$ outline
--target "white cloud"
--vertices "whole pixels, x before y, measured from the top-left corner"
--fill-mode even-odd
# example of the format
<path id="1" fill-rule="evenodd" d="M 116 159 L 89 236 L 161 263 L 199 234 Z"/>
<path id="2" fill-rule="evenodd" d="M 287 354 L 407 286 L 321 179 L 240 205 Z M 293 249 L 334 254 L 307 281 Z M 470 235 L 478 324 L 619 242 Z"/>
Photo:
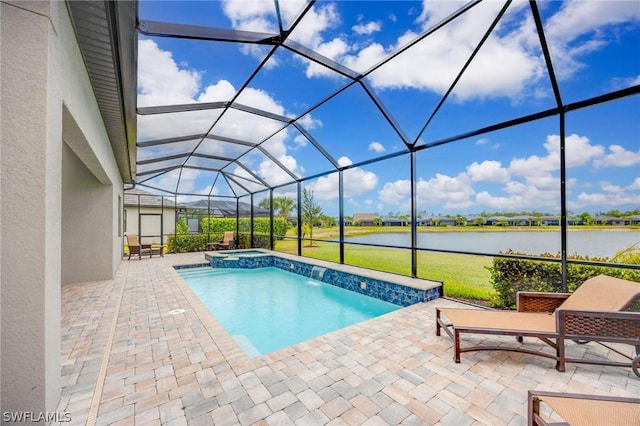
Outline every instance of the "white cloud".
<path id="1" fill-rule="evenodd" d="M 525 2 L 514 2 L 469 67 L 453 92 L 453 99 L 460 101 L 475 98 L 505 97 L 517 101 L 525 90 L 540 97 L 551 96 L 535 26 Z M 502 4 L 498 2 L 484 2 L 475 6 L 404 53 L 369 75 L 374 87 L 381 89 L 411 88 L 431 91 L 441 94 L 446 91 L 475 47 L 479 39 L 491 23 Z M 420 28 L 408 30 L 389 46 L 373 41 L 362 47 L 348 39 L 347 34 L 329 35 L 329 31 L 341 25 L 341 17 L 336 3 L 314 5 L 289 37 L 294 40 L 358 72 L 364 72 L 394 51 L 415 39 L 417 35 L 449 15 L 467 2 L 461 1 L 436 2 L 423 0 L 421 12 L 415 22 Z M 612 24 L 640 21 L 640 8 L 632 1 L 605 2 L 601 1 L 565 2 L 557 13 L 548 17 L 546 26 L 557 69 L 556 74 L 563 78 L 570 76 L 583 66 L 578 59 L 612 42 L 607 30 Z M 223 9 L 235 28 L 265 31 L 273 31 L 276 27 L 275 10 L 270 1 L 253 2 L 226 0 L 223 4 Z M 306 77 L 339 77 L 334 72 L 302 58 L 307 65 Z M 382 29 L 379 22 L 359 23 L 351 27 L 356 35 L 372 34 Z M 303 2 L 282 2 L 287 15 L 293 17 Z"/>
<path id="2" fill-rule="evenodd" d="M 352 28 L 354 32 L 360 35 L 369 35 L 381 31 L 381 24 L 378 22 L 369 22 L 365 24 L 358 24 L 353 26 Z"/>
<path id="3" fill-rule="evenodd" d="M 307 146 L 308 141 L 306 137 L 302 135 L 298 135 L 294 138 L 294 142 L 297 147 L 303 147 Z"/>
<path id="4" fill-rule="evenodd" d="M 468 166 L 466 170 L 472 181 L 477 182 L 506 182 L 509 178 L 509 174 L 499 161 L 484 161 L 481 163 L 475 162 Z"/>
<path id="5" fill-rule="evenodd" d="M 612 77 L 610 84 L 612 89 L 617 90 L 624 89 L 636 85 L 640 85 L 640 75 L 633 77 Z"/>
<path id="6" fill-rule="evenodd" d="M 470 163 L 464 171 L 455 176 L 440 174 L 428 179 L 420 178 L 417 183 L 417 200 L 419 209 L 441 208 L 455 212 L 473 207 L 480 210 L 500 210 L 504 211 L 537 210 L 557 211 L 560 207 L 560 180 L 558 174 L 560 167 L 560 138 L 556 135 L 548 135 L 543 145 L 546 154 L 513 159 L 507 169 L 500 161 L 488 160 Z M 605 149 L 599 145 L 593 145 L 587 136 L 572 134 L 566 137 L 567 168 L 587 167 L 592 164 L 596 167 L 630 167 L 640 164 L 640 152 L 629 151 L 618 145 L 611 145 L 605 156 Z M 609 206 L 637 205 L 640 201 L 640 178 L 636 178 L 631 184 L 626 186 L 614 185 L 608 182 L 601 182 L 596 190 L 590 193 L 584 191 L 590 184 L 579 181 L 577 175 L 566 179 L 567 192 L 571 198 L 569 205 L 572 210 L 590 206 Z M 410 180 L 398 180 L 385 183 L 379 193 L 380 202 L 404 212 L 410 209 Z M 583 192 L 576 198 L 572 196 L 572 191 L 580 185 Z M 488 184 L 494 184 L 492 189 L 486 189 Z"/>
<path id="7" fill-rule="evenodd" d="M 542 157 L 535 155 L 525 158 L 513 159 L 510 164 L 509 172 L 515 175 L 519 175 L 528 177 L 545 175 L 552 171 L 560 170 L 560 135 L 548 135 L 544 147 L 547 152 L 546 156 Z M 604 151 L 604 147 L 597 145 L 591 145 L 588 137 L 571 134 L 565 138 L 566 160 L 566 167 L 571 168 L 585 165 L 590 161 L 598 158 L 602 156 Z"/>
<path id="8" fill-rule="evenodd" d="M 619 145 L 611 145 L 609 148 L 609 153 L 600 158 L 595 159 L 593 163 L 594 167 L 598 168 L 603 167 L 631 167 L 640 164 L 640 149 L 636 152 L 626 150 L 625 148 Z"/>
<path id="9" fill-rule="evenodd" d="M 453 177 L 437 173 L 435 177 L 425 181 L 421 179 L 417 181 L 417 190 L 418 208 L 423 209 L 431 207 L 435 205 L 441 205 L 446 209 L 455 211 L 465 209 L 469 207 L 473 204 L 472 198 L 475 193 L 469 176 L 464 173 L 458 175 Z"/>
<path id="10" fill-rule="evenodd" d="M 201 72 L 194 70 L 180 69 L 175 62 L 171 52 L 161 50 L 153 40 L 140 40 L 138 44 L 138 106 L 161 105 L 182 104 L 191 102 L 199 89 Z"/>
<path id="11" fill-rule="evenodd" d="M 386 151 L 386 150 L 383 145 L 379 142 L 374 142 L 376 141 L 369 143 L 368 149 L 377 153 L 381 153 Z"/>
<path id="12" fill-rule="evenodd" d="M 290 36 L 293 40 L 308 47 L 315 48 L 324 43 L 322 33 L 326 30 L 337 26 L 342 21 L 335 4 L 329 3 L 321 6 L 315 5 L 307 13 Z"/>
<path id="13" fill-rule="evenodd" d="M 253 31 L 268 32 L 273 32 L 278 28 L 269 20 L 275 18 L 275 8 L 273 2 L 266 0 L 238 1 L 236 0 L 225 0 L 221 3 L 224 14 L 232 21 L 234 28 L 242 29 L 246 29 L 258 20 L 263 23 L 263 27 L 257 27 L 255 24 L 251 27 Z"/>
<path id="14" fill-rule="evenodd" d="M 154 186 L 159 188 L 168 190 L 172 192 L 177 188 L 179 192 L 186 193 L 194 193 L 196 187 L 195 182 L 200 174 L 200 170 L 190 169 L 183 169 L 181 175 L 179 170 L 174 170 L 162 175 L 147 182 L 150 186 Z M 179 176 L 180 180 L 179 187 L 177 187 Z"/>
<path id="15" fill-rule="evenodd" d="M 559 11 L 550 17 L 546 25 L 547 37 L 554 62 L 556 74 L 562 79 L 566 79 L 585 66 L 580 61 L 581 56 L 600 49 L 615 38 L 608 38 L 606 27 L 615 24 L 640 21 L 640 9 L 636 1 L 615 1 L 611 2 L 599 1 L 570 1 L 563 3 Z"/>
<path id="16" fill-rule="evenodd" d="M 396 206 L 401 204 L 405 202 L 410 195 L 410 180 L 398 180 L 394 182 L 389 182 L 385 183 L 382 189 L 378 192 L 379 198 L 382 202 Z"/>
<path id="17" fill-rule="evenodd" d="M 322 127 L 323 124 L 321 120 L 313 118 L 310 113 L 301 117 L 297 122 L 303 126 L 306 130 L 310 130 L 316 128 Z"/>
<path id="18" fill-rule="evenodd" d="M 345 198 L 350 198 L 362 195 L 376 188 L 378 183 L 378 178 L 375 173 L 358 167 L 348 169 L 343 172 L 343 186 Z M 306 187 L 314 191 L 314 196 L 317 200 L 324 201 L 336 199 L 338 196 L 338 173 L 332 173 L 332 174 L 321 177 Z M 344 167 L 352 164 L 352 161 L 346 157 L 340 157 L 337 161 L 340 166 Z"/>
<path id="19" fill-rule="evenodd" d="M 349 51 L 350 48 L 346 41 L 340 38 L 335 38 L 327 42 L 319 44 L 315 47 L 316 51 L 326 57 L 333 60 L 339 61 L 342 56 Z M 308 78 L 320 76 L 341 77 L 337 74 L 328 68 L 314 62 L 307 61 L 308 67 L 306 71 L 306 75 Z"/>
<path id="20" fill-rule="evenodd" d="M 484 191 L 477 194 L 475 201 L 481 207 L 491 210 L 497 210 L 508 211 L 533 209 L 538 211 L 546 209 L 553 210 L 559 209 L 559 197 L 557 188 L 552 191 L 544 191 L 532 185 L 515 184 L 509 188 L 513 191 L 507 196 L 496 196 Z"/>
<path id="21" fill-rule="evenodd" d="M 614 207 L 628 205 L 637 206 L 640 200 L 640 178 L 636 178 L 633 182 L 625 187 L 611 184 L 609 181 L 604 181 L 599 183 L 600 188 L 600 192 L 594 193 L 589 193 L 583 192 L 578 195 L 576 201 L 573 205 L 577 207 L 604 206 L 603 205 Z"/>
<path id="22" fill-rule="evenodd" d="M 454 211 L 468 208 L 473 204 L 472 197 L 475 193 L 468 175 L 462 173 L 457 176 L 453 177 L 441 174 L 436 174 L 436 176 L 428 180 L 419 179 L 416 186 L 417 200 L 419 209 L 423 209 L 435 206 L 443 206 L 443 208 Z M 410 180 L 398 180 L 394 182 L 387 182 L 378 193 L 379 200 L 385 204 L 398 207 L 399 211 L 408 211 L 410 207 Z"/>
<path id="23" fill-rule="evenodd" d="M 374 86 L 382 89 L 409 88 L 444 93 L 449 87 L 465 62 L 470 56 L 481 34 L 486 30 L 500 5 L 496 2 L 484 2 L 463 15 L 371 74 Z M 529 47 L 530 26 L 526 20 L 508 23 L 512 30 L 505 34 L 495 31 L 486 42 L 454 90 L 454 96 L 461 101 L 474 97 L 489 97 L 502 96 L 517 98 L 528 83 L 534 82 L 541 76 L 544 65 L 538 54 Z M 456 9 L 463 3 L 445 2 L 424 2 L 422 14 L 418 20 L 424 30 Z M 350 61 L 352 65 L 361 68 L 373 65 L 386 54 L 414 40 L 418 32 L 407 31 L 395 44 L 386 49 L 377 48 L 378 58 L 365 59 L 356 54 Z"/>
<path id="24" fill-rule="evenodd" d="M 230 101 L 237 91 L 229 81 L 223 80 L 202 88 L 199 72 L 187 69 L 187 65 L 178 66 L 170 53 L 159 48 L 155 42 L 150 40 L 140 40 L 139 63 L 144 65 L 139 68 L 139 101 L 141 106 L 223 101 Z M 138 136 L 140 141 L 192 134 L 206 133 L 212 124 L 220 115 L 223 110 L 207 110 L 171 114 L 138 116 Z M 230 108 L 218 123 L 215 130 L 216 134 L 238 139 L 258 142 L 274 133 L 283 127 L 283 123 Z M 238 99 L 238 103 L 287 116 L 287 112 L 283 106 L 265 91 L 247 87 Z M 263 144 L 281 163 L 294 173 L 302 173 L 303 169 L 287 151 L 285 143 L 289 137 L 289 129 L 284 129 Z M 239 145 L 227 144 L 216 141 L 204 140 L 196 152 L 235 158 L 248 149 Z M 268 159 L 262 158 L 254 171 L 270 184 L 277 184 L 291 181 L 291 177 Z M 150 157 L 178 153 L 191 152 L 198 140 L 142 149 L 143 156 Z M 202 175 L 185 170 L 180 178 L 180 191 L 196 191 L 195 182 Z M 154 180 L 163 189 L 175 191 L 178 175 L 172 172 Z M 318 126 L 322 123 L 308 115 L 302 121 L 309 127 Z M 205 166 L 206 159 L 199 158 L 190 162 Z M 247 164 L 252 164 L 252 158 L 243 157 Z"/>

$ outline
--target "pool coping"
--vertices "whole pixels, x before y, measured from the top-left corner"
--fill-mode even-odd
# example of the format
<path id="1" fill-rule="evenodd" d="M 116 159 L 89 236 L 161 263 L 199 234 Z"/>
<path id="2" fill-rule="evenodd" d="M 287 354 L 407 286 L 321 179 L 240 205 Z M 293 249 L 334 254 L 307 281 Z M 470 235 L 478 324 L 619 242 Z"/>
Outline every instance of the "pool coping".
<path id="1" fill-rule="evenodd" d="M 294 255 L 287 253 L 262 249 L 250 249 L 254 251 L 260 251 L 267 255 L 271 255 L 280 257 L 294 261 L 307 263 L 325 268 L 378 280 L 386 281 L 420 290 L 428 290 L 442 286 L 442 282 L 438 281 L 420 278 L 414 278 L 404 275 L 397 274 L 369 269 L 357 266 L 336 263 L 319 259 Z M 220 252 L 204 252 L 205 259 L 213 257 L 227 257 L 229 253 L 236 251 L 244 251 L 242 250 L 231 250 Z M 242 255 L 249 257 L 260 256 L 253 254 L 248 255 Z"/>

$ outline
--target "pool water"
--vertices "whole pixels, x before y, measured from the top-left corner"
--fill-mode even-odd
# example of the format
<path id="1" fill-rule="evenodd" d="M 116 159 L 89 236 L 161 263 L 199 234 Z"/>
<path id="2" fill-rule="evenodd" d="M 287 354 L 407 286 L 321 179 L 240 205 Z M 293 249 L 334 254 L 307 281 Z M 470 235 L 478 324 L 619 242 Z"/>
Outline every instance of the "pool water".
<path id="1" fill-rule="evenodd" d="M 332 331 L 397 310 L 400 306 L 273 267 L 254 269 L 227 269 L 221 270 L 210 268 L 179 271 L 180 275 L 215 317 L 245 352 L 250 357 L 269 353 Z"/>

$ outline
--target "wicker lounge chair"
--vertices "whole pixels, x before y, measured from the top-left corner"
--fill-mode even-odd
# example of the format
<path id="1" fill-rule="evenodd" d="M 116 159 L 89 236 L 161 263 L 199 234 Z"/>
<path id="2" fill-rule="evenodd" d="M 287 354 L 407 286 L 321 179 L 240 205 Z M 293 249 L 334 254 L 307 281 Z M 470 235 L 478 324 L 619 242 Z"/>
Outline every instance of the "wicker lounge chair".
<path id="1" fill-rule="evenodd" d="M 632 367 L 635 374 L 640 378 L 640 312 L 627 311 L 640 297 L 640 283 L 611 277 L 603 275 L 587 279 L 573 294 L 556 293 L 518 292 L 518 311 L 502 311 L 471 309 L 446 309 L 436 308 L 436 334 L 440 335 L 443 328 L 454 342 L 454 361 L 459 364 L 461 352 L 488 350 L 500 350 L 521 352 L 555 359 L 557 371 L 565 371 L 566 362 Z M 635 347 L 636 356 L 632 358 L 618 351 L 615 352 L 630 359 L 629 363 L 607 360 L 593 360 L 569 358 L 565 356 L 565 340 L 630 344 Z M 516 336 L 521 343 L 523 337 L 538 337 L 555 349 L 555 354 L 538 351 L 529 350 L 521 346 L 477 346 L 460 348 L 460 336 L 465 333 Z"/>
<path id="2" fill-rule="evenodd" d="M 152 256 L 151 245 L 141 245 L 139 241 L 138 236 L 133 234 L 126 234 L 125 236 L 129 252 L 128 260 L 130 260 L 132 254 L 137 255 L 141 259 L 143 254 L 149 254 L 150 258 Z"/>
<path id="3" fill-rule="evenodd" d="M 614 425 L 619 426 L 640 424 L 640 399 L 608 396 L 570 394 L 539 391 L 528 391 L 528 426 L 562 425 Z M 541 408 L 543 404 L 548 406 L 562 422 L 555 421 L 541 413 Z"/>
<path id="4" fill-rule="evenodd" d="M 226 231 L 224 234 L 223 239 L 219 242 L 215 244 L 215 249 L 218 250 L 226 250 L 234 248 L 234 232 L 232 231 Z"/>

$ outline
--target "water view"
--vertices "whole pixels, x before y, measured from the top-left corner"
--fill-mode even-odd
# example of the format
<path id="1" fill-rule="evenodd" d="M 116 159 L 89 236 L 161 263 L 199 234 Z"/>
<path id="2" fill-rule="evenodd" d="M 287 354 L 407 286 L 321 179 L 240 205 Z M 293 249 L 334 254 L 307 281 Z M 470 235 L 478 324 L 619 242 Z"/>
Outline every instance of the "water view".
<path id="1" fill-rule="evenodd" d="M 560 251 L 561 241 L 560 232 L 512 232 L 440 232 L 418 233 L 417 238 L 418 247 L 422 248 L 463 251 L 482 253 L 496 253 L 510 249 L 518 252 L 536 255 L 547 252 L 554 254 Z M 612 258 L 619 251 L 633 246 L 640 247 L 640 231 L 615 229 L 616 230 L 593 230 L 589 231 L 575 230 L 568 230 L 567 253 L 571 255 L 576 254 L 593 257 L 607 257 Z M 394 233 L 390 232 L 345 238 L 345 242 L 366 243 L 410 247 L 410 233 Z"/>

